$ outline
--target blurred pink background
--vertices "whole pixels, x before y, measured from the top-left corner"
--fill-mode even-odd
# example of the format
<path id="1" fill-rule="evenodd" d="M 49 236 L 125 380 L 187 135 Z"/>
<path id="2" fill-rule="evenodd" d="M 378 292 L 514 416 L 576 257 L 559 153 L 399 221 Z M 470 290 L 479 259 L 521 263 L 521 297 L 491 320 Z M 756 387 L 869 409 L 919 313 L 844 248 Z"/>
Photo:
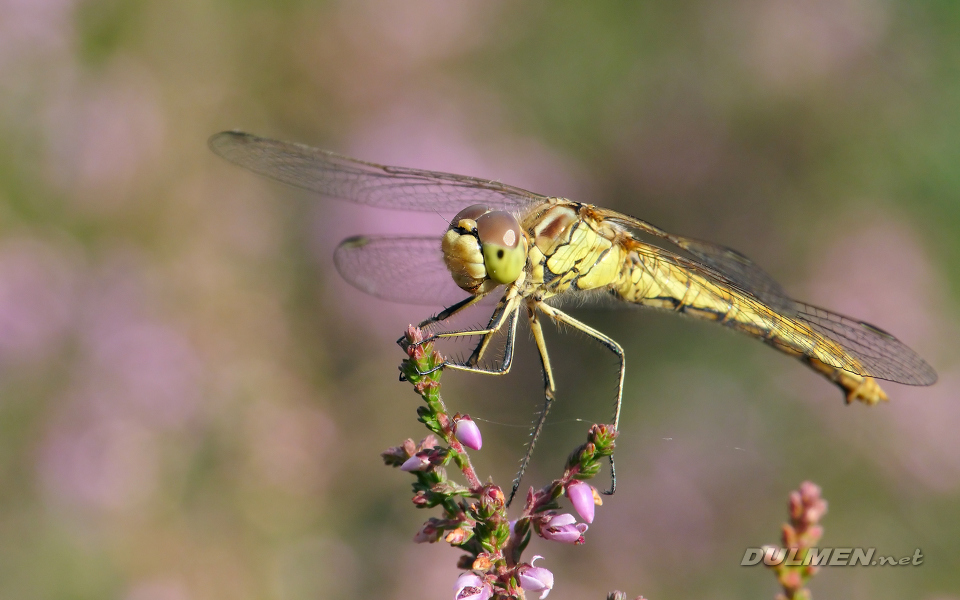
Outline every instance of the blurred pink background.
<path id="1" fill-rule="evenodd" d="M 778 589 L 770 573 L 738 565 L 746 547 L 776 542 L 788 492 L 806 478 L 820 484 L 830 505 L 823 545 L 876 547 L 882 555 L 926 555 L 921 568 L 826 568 L 812 583 L 814 597 L 960 599 L 960 442 L 958 290 L 960 282 L 960 6 L 871 0 L 644 3 L 373 1 L 0 0 L 0 597 L 150 600 L 452 597 L 458 551 L 410 541 L 427 514 L 409 504 L 409 476 L 381 466 L 379 451 L 425 433 L 416 420 L 417 396 L 396 378 L 402 353 L 393 343 L 406 326 L 440 309 L 385 303 L 349 287 L 333 269 L 331 253 L 342 238 L 361 233 L 442 234 L 445 221 L 436 215 L 380 211 L 318 198 L 255 177 L 216 158 L 205 145 L 211 133 L 234 128 L 323 147 L 373 161 L 468 174 L 614 208 L 683 234 L 731 245 L 751 256 L 799 298 L 875 323 L 920 352 L 941 374 L 934 388 L 888 385 L 890 404 L 844 407 L 840 392 L 804 368 L 750 340 L 703 324 L 643 311 L 582 311 L 575 314 L 621 341 L 627 352 L 625 408 L 618 458 L 620 489 L 601 509 L 583 547 L 531 544 L 557 576 L 552 598 L 601 598 L 614 588 L 650 598 L 773 598 Z M 477 418 L 487 442 L 475 458 L 480 475 L 509 486 L 542 393 L 536 352 L 523 331 L 515 371 L 503 379 L 449 372 L 443 379 L 447 405 Z M 547 338 L 559 377 L 559 401 L 524 485 L 541 485 L 556 474 L 591 422 L 607 420 L 615 365 L 596 345 L 550 330 Z"/>

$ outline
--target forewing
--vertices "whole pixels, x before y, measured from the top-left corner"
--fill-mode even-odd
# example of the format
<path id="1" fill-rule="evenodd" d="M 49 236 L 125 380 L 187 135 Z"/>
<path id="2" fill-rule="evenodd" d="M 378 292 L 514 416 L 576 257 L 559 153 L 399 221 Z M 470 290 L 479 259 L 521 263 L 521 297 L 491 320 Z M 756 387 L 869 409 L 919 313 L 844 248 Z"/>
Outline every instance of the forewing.
<path id="1" fill-rule="evenodd" d="M 402 303 L 433 306 L 448 306 L 465 299 L 470 295 L 456 285 L 443 261 L 439 237 L 390 237 L 358 236 L 346 239 L 339 245 L 334 254 L 335 267 L 346 281 L 360 290 L 379 298 Z"/>
<path id="2" fill-rule="evenodd" d="M 546 197 L 495 181 L 439 172 L 381 165 L 359 160 L 300 144 L 274 140 L 236 131 L 215 134 L 209 141 L 210 148 L 218 155 L 235 164 L 267 177 L 304 189 L 351 202 L 383 208 L 404 210 L 455 213 L 472 204 L 482 204 L 499 210 L 514 210 L 543 202 Z"/>

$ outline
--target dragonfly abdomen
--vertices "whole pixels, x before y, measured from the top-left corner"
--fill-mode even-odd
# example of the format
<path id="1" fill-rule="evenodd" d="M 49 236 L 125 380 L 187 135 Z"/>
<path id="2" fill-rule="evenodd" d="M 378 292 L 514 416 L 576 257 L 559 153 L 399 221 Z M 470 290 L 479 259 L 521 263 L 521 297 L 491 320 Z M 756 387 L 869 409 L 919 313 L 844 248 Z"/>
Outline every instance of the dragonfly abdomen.
<path id="1" fill-rule="evenodd" d="M 655 252 L 644 253 L 641 247 L 629 255 L 623 266 L 620 279 L 614 288 L 615 293 L 624 301 L 656 308 L 670 310 L 705 320 L 713 321 L 761 340 L 770 346 L 790 356 L 798 358 L 842 388 L 846 393 L 847 401 L 859 400 L 872 405 L 886 399 L 886 395 L 872 378 L 859 375 L 851 370 L 831 366 L 839 361 L 854 368 L 860 368 L 857 361 L 838 344 L 817 334 L 804 324 L 781 316 L 749 296 L 718 285 L 702 276 L 660 259 Z"/>
<path id="2" fill-rule="evenodd" d="M 625 264 L 616 291 L 620 298 L 629 302 L 674 311 L 697 318 L 716 322 L 761 340 L 783 352 L 795 356 L 807 356 L 827 362 L 843 349 L 817 335 L 804 325 L 783 319 L 767 307 L 727 288 L 722 287 L 699 275 L 650 255 L 632 253 Z"/>
<path id="3" fill-rule="evenodd" d="M 683 269 L 652 256 L 647 256 L 631 253 L 625 263 L 615 290 L 618 296 L 625 301 L 661 309 L 671 310 L 702 319 L 721 322 L 732 325 L 738 324 L 739 312 L 734 297 L 727 291 Z M 757 328 L 759 333 L 758 323 L 753 323 L 751 328 Z"/>

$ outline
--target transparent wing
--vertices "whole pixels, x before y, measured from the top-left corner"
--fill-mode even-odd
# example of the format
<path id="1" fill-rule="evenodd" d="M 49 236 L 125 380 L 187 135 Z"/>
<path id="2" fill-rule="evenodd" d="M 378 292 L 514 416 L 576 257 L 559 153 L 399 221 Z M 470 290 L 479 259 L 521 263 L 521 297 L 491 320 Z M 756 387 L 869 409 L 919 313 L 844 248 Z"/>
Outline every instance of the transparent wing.
<path id="1" fill-rule="evenodd" d="M 747 257 L 737 251 L 720 245 L 671 234 L 645 221 L 607 209 L 593 207 L 600 216 L 615 223 L 650 234 L 670 242 L 688 253 L 700 263 L 723 275 L 724 279 L 735 284 L 740 289 L 759 299 L 772 308 L 788 313 L 795 309 L 794 304 L 780 284 Z"/>
<path id="2" fill-rule="evenodd" d="M 360 290 L 379 298 L 402 303 L 433 306 L 448 306 L 465 299 L 470 295 L 456 285 L 443 261 L 440 238 L 434 237 L 392 237 L 358 236 L 346 239 L 339 245 L 334 254 L 335 267 L 346 281 Z M 499 297 L 496 293 L 490 297 Z"/>
<path id="3" fill-rule="evenodd" d="M 911 349 L 890 334 L 870 324 L 837 314 L 821 308 L 793 300 L 797 319 L 824 337 L 838 343 L 863 366 L 861 375 L 865 375 L 911 385 L 931 385 L 937 381 L 937 375 L 933 368 Z"/>
<path id="4" fill-rule="evenodd" d="M 217 133 L 209 139 L 209 145 L 213 152 L 233 163 L 254 172 L 297 187 L 351 202 L 391 209 L 455 213 L 472 204 L 483 204 L 500 210 L 512 210 L 543 202 L 546 197 L 495 181 L 432 171 L 386 166 L 354 159 L 331 152 L 299 144 L 274 140 L 235 131 Z"/>
<path id="5" fill-rule="evenodd" d="M 737 328 L 755 337 L 766 340 L 772 332 L 781 338 L 792 341 L 802 348 L 814 343 L 821 349 L 834 347 L 835 351 L 821 360 L 832 367 L 867 376 L 912 385 L 931 385 L 938 378 L 933 368 L 911 349 L 890 334 L 872 325 L 794 300 L 782 293 L 779 285 L 765 287 L 761 295 L 748 285 L 758 278 L 754 269 L 731 272 L 698 262 L 640 242 L 635 242 L 630 249 L 652 259 L 664 261 L 702 277 L 731 296 L 731 306 L 742 312 L 762 317 L 763 322 L 772 324 L 768 332 L 757 326 L 755 331 Z M 773 281 L 770 277 L 755 267 L 766 280 Z M 772 298 L 775 302 L 768 302 L 763 298 Z M 726 264 L 721 260 L 715 262 L 719 265 Z"/>

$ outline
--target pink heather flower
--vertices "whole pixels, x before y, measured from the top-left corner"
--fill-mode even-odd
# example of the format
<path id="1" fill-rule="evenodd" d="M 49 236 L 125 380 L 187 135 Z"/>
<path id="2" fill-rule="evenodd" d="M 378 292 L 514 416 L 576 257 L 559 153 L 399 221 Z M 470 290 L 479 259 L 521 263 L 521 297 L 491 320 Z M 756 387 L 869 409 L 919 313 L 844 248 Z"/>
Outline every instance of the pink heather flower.
<path id="1" fill-rule="evenodd" d="M 557 515 L 553 515 L 546 518 L 542 523 L 540 531 L 541 536 L 548 540 L 557 541 L 562 543 L 583 544 L 583 539 L 582 535 L 588 529 L 588 525 L 583 523 L 576 523 L 575 517 L 568 513 Z"/>
<path id="2" fill-rule="evenodd" d="M 463 416 L 455 423 L 455 437 L 464 445 L 475 450 L 480 450 L 482 446 L 482 438 L 479 429 L 474 421 L 468 416 Z"/>
<path id="3" fill-rule="evenodd" d="M 443 530 L 437 529 L 436 525 L 433 520 L 429 520 L 423 524 L 423 525 L 414 537 L 414 543 L 432 543 L 437 542 L 440 538 Z"/>
<path id="4" fill-rule="evenodd" d="M 419 454 L 415 454 L 406 460 L 399 468 L 403 471 L 409 472 L 418 471 L 423 471 L 428 469 L 430 465 L 429 460 Z"/>
<path id="5" fill-rule="evenodd" d="M 567 485 L 566 494 L 571 501 L 576 511 L 583 520 L 588 523 L 592 523 L 595 515 L 595 502 L 593 489 L 590 485 L 576 480 Z"/>
<path id="6" fill-rule="evenodd" d="M 541 600 L 547 597 L 554 584 L 554 577 L 551 571 L 541 567 L 534 567 L 533 563 L 538 559 L 544 558 L 538 555 L 534 556 L 529 566 L 520 568 L 519 575 L 520 587 L 524 590 L 530 592 L 544 592 L 540 595 Z"/>
<path id="7" fill-rule="evenodd" d="M 454 600 L 487 600 L 492 597 L 493 593 L 492 586 L 473 573 L 463 573 L 457 580 L 455 584 L 455 593 Z"/>

